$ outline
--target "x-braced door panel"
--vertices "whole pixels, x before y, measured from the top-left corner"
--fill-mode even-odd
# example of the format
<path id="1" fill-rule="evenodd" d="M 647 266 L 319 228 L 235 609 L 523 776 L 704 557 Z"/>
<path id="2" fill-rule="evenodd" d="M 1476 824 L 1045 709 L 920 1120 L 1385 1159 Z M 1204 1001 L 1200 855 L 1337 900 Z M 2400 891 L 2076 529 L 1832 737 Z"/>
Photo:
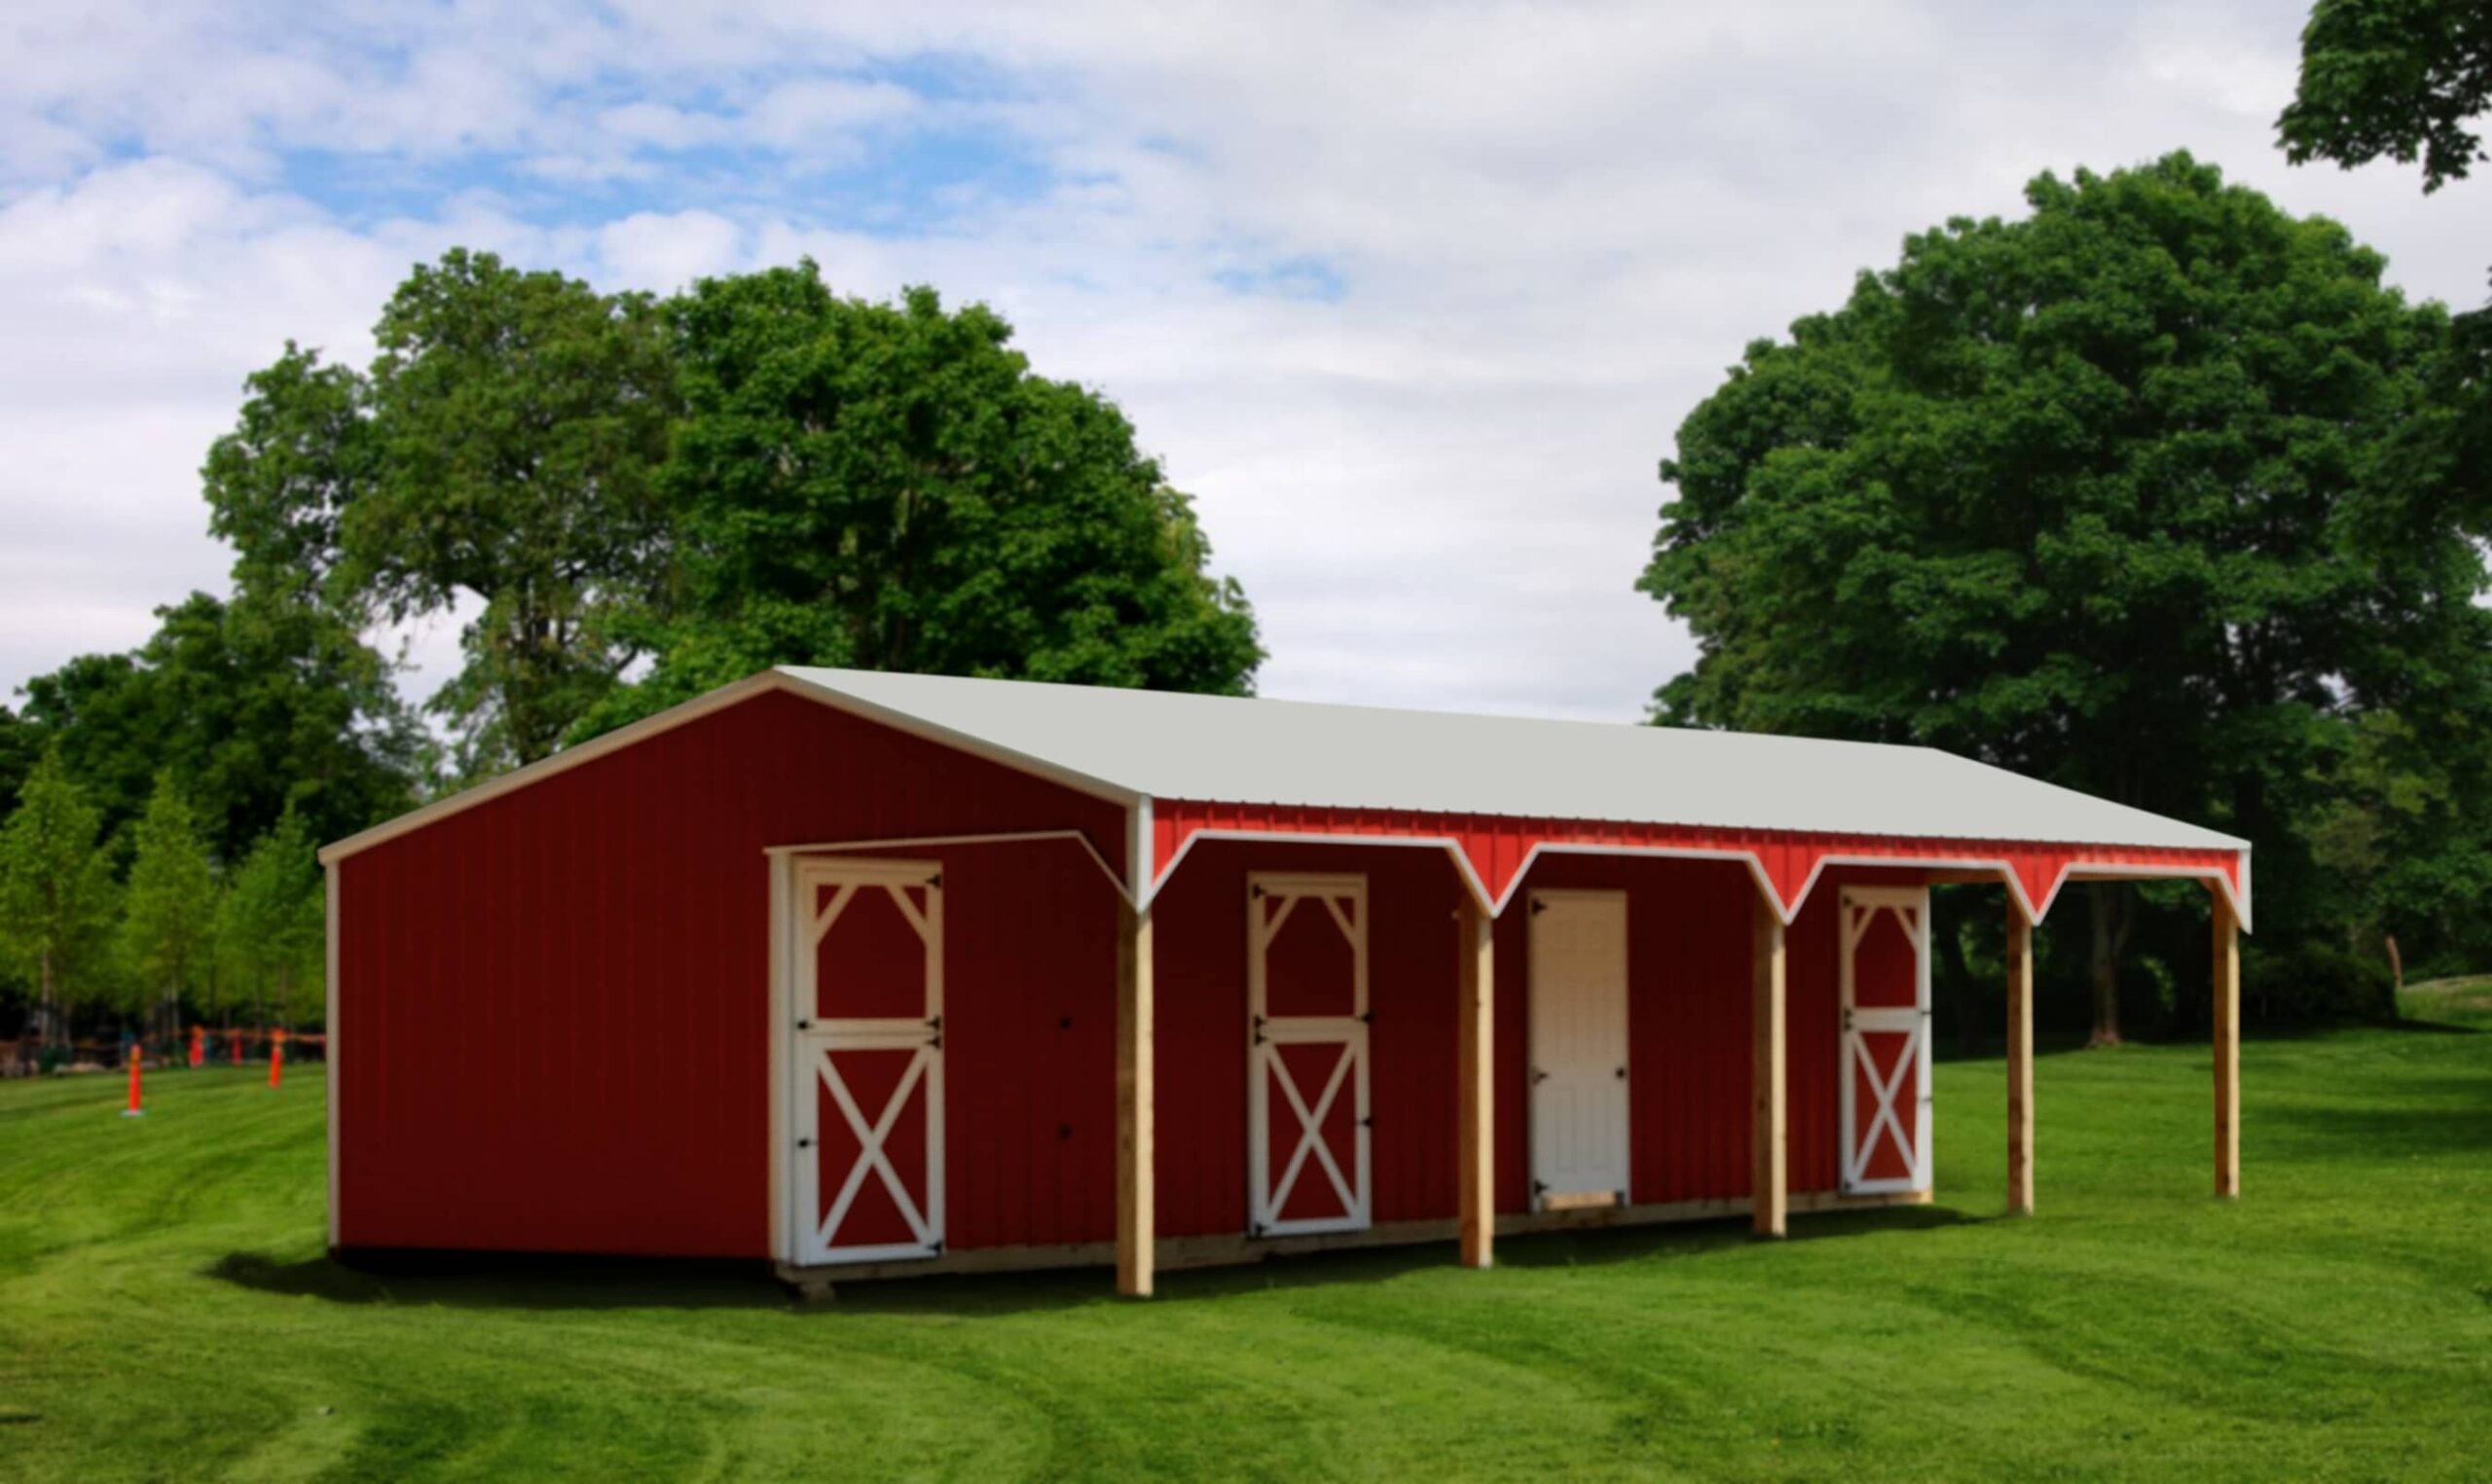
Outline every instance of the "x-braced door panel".
<path id="1" fill-rule="evenodd" d="M 1371 1220 L 1368 1050 L 1367 893 L 1364 876 L 1291 876 L 1251 874 L 1248 894 L 1250 1213 L 1254 1236 L 1363 1230 Z"/>
<path id="2" fill-rule="evenodd" d="M 943 1249 L 942 1121 L 942 888 L 938 866 L 925 862 L 816 859 L 795 864 L 792 1095 L 797 1253 L 806 1264 L 934 1256 Z"/>
<path id="3" fill-rule="evenodd" d="M 1846 887 L 1840 895 L 1840 977 L 1842 1019 L 1839 1098 L 1842 1132 L 1842 1188 L 1846 1193 L 1867 1194 L 1928 1189 L 1931 1129 L 1929 935 L 1927 888 Z"/>

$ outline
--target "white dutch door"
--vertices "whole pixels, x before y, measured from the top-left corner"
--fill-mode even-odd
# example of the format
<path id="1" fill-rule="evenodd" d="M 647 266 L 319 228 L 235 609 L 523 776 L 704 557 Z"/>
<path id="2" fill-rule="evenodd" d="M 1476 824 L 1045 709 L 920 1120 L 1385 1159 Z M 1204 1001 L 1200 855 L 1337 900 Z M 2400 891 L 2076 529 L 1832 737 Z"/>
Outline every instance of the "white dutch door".
<path id="1" fill-rule="evenodd" d="M 938 865 L 918 860 L 799 860 L 792 866 L 790 1115 L 794 1249 L 801 1264 L 856 1262 L 936 1255 L 943 1246 L 942 887 Z"/>
<path id="2" fill-rule="evenodd" d="M 1248 1110 L 1251 1235 L 1273 1236 L 1364 1229 L 1371 1220 L 1368 1047 L 1368 901 L 1363 875 L 1293 876 L 1256 874 L 1248 881 L 1249 1103 Z"/>
<path id="3" fill-rule="evenodd" d="M 1529 1052 L 1533 1210 L 1628 1204 L 1630 1187 L 1627 898 L 1622 892 L 1546 891 L 1531 894 L 1529 925 Z"/>
<path id="4" fill-rule="evenodd" d="M 1842 1189 L 1848 1193 L 1870 1194 L 1926 1190 L 1930 1183 L 1929 917 L 1927 888 L 1846 887 L 1840 897 L 1842 1046 L 1839 1096 L 1842 1135 Z"/>

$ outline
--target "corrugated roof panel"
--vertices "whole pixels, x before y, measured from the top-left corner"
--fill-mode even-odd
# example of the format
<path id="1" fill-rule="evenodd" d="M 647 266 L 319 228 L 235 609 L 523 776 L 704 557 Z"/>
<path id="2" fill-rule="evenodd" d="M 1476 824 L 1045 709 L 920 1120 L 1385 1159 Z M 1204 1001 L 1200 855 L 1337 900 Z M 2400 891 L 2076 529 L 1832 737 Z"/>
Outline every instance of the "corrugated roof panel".
<path id="1" fill-rule="evenodd" d="M 783 668 L 782 674 L 869 707 L 887 710 L 1124 791 L 1173 799 L 1883 835 L 2232 850 L 2245 841 L 1932 749 L 1784 737 L 825 669 Z"/>

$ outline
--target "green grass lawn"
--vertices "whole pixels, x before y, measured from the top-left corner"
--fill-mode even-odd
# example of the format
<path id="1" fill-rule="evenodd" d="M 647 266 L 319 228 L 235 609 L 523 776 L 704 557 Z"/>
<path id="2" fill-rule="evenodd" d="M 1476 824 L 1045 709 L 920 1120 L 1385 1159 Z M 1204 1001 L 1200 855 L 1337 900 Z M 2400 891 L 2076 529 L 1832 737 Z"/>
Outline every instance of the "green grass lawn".
<path id="1" fill-rule="evenodd" d="M 116 1077 L 0 1084 L 0 1477 L 587 1476 L 1459 1476 L 1997 1477 L 2001 1476 L 2466 1477 L 2492 1476 L 2492 981 L 2414 994 L 2409 1009 L 2470 1030 L 2365 1031 L 2254 1042 L 2245 1048 L 2244 1200 L 2210 1200 L 2208 1056 L 2189 1046 L 2045 1056 L 2037 1065 L 2040 1214 L 2002 1219 L 2002 1067 L 1994 1060 L 1941 1066 L 1934 1207 L 1794 1221 L 1792 1241 L 1761 1246 L 1726 1224 L 1505 1241 L 1493 1273 L 1457 1271 L 1445 1246 L 1166 1277 L 1155 1302 L 1118 1303 L 1099 1273 L 883 1285 L 800 1309 L 764 1280 L 710 1270 L 555 1268 L 458 1277 L 369 1277 L 322 1260 L 323 1156 L 317 1071 L 270 1094 L 256 1072 L 171 1072 L 151 1079 L 152 1116 L 120 1119 Z"/>

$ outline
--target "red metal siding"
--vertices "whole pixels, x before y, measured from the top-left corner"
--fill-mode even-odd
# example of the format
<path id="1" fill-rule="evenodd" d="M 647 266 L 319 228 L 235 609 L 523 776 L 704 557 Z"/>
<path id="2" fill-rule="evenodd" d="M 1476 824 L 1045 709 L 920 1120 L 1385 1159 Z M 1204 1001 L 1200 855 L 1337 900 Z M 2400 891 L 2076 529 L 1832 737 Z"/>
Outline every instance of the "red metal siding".
<path id="1" fill-rule="evenodd" d="M 1237 1233 L 1247 1226 L 1247 1102 L 1246 877 L 1249 870 L 1365 874 L 1369 888 L 1371 1164 L 1374 1219 L 1381 1223 L 1454 1214 L 1454 914 L 1461 888 L 1443 853 L 1424 850 L 1216 842 L 1200 844 L 1155 902 L 1157 1229 L 1165 1237 Z"/>
<path id="2" fill-rule="evenodd" d="M 1119 807 L 792 697 L 767 693 L 385 842 L 341 861 L 340 1172 L 343 1245 L 763 1256 L 768 1253 L 767 844 L 1077 828 L 1120 867 L 1126 817 Z M 997 1101 L 956 1110 L 946 1176 L 976 1196 L 952 1200 L 956 1240 L 1083 1240 L 1109 1231 L 1110 1088 L 1113 891 L 1075 844 L 1057 843 L 935 851 L 959 877 L 949 992 L 981 1022 L 954 1042 L 954 1084 Z"/>

